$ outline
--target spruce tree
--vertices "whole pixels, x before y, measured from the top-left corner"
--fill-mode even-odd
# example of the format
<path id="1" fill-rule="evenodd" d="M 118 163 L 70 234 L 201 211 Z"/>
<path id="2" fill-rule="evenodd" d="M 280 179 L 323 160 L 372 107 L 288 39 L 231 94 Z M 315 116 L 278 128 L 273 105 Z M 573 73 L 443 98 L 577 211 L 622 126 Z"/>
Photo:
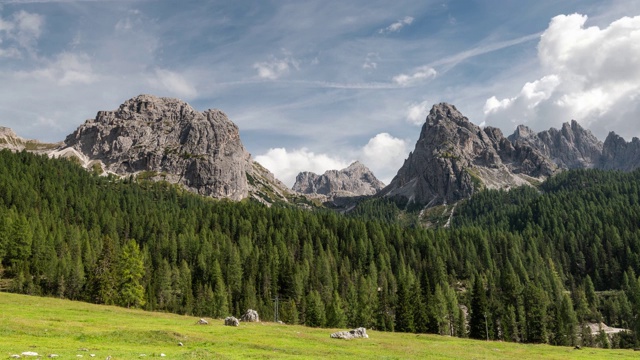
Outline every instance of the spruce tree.
<path id="1" fill-rule="evenodd" d="M 487 316 L 488 309 L 485 288 L 482 279 L 478 276 L 476 276 L 471 296 L 469 330 L 469 338 L 488 340 L 487 327 Z"/>
<path id="2" fill-rule="evenodd" d="M 144 262 L 138 244 L 133 240 L 128 240 L 123 248 L 118 261 L 118 279 L 119 283 L 118 288 L 118 304 L 122 306 L 139 308 L 145 305 L 144 288 L 142 285 L 142 279 L 145 275 Z"/>

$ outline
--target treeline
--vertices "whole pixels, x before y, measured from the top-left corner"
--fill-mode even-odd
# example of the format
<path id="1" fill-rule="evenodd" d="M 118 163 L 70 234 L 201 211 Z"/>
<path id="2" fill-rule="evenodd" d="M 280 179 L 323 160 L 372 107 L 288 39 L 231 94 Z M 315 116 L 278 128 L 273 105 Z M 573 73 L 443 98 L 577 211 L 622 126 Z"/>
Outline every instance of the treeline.
<path id="1" fill-rule="evenodd" d="M 508 192 L 483 192 L 458 208 L 453 228 L 429 230 L 407 225 L 407 219 L 387 202 L 366 202 L 353 217 L 327 211 L 305 211 L 285 206 L 268 207 L 249 201 L 237 203 L 203 198 L 164 183 L 136 182 L 92 175 L 69 161 L 0 150 L 0 278 L 0 285 L 11 291 L 211 317 L 238 316 L 249 308 L 257 309 L 263 319 L 274 319 L 274 299 L 278 297 L 280 320 L 312 326 L 345 327 L 363 326 L 380 330 L 429 333 L 564 345 L 635 346 L 640 325 L 639 235 L 638 174 L 571 172 L 545 183 L 543 194 L 531 188 Z M 602 319 L 609 325 L 637 330 L 609 340 L 606 336 L 594 337 L 579 325 Z M 573 200 L 586 204 L 580 221 L 573 221 L 577 213 Z M 602 185 L 602 194 L 588 191 Z"/>

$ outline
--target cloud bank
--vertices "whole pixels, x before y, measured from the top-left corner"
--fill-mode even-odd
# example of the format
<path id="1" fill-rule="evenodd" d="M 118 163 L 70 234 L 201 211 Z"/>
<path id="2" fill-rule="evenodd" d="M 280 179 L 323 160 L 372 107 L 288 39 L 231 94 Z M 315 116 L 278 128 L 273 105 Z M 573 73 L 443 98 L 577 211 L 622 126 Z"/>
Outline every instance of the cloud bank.
<path id="1" fill-rule="evenodd" d="M 539 79 L 526 83 L 517 95 L 501 99 L 494 96 L 487 100 L 484 107 L 485 120 L 488 125 L 509 128 L 518 123 L 527 123 L 540 130 L 552 127 L 559 127 L 561 123 L 575 119 L 602 139 L 610 131 L 640 136 L 640 128 L 637 123 L 640 111 L 640 16 L 624 17 L 612 22 L 607 27 L 585 26 L 588 16 L 574 14 L 555 16 L 542 35 L 537 48 L 538 60 L 545 75 Z"/>
<path id="2" fill-rule="evenodd" d="M 271 148 L 266 153 L 256 156 L 255 160 L 275 174 L 276 177 L 290 187 L 294 184 L 297 174 L 303 171 L 308 171 L 321 174 L 328 170 L 339 170 L 345 168 L 358 159 L 368 167 L 376 176 L 381 181 L 388 184 L 401 166 L 403 160 L 408 156 L 408 142 L 394 137 L 387 133 L 380 133 L 372 138 L 363 147 L 343 156 L 320 153 L 315 153 L 306 148 L 288 150 L 284 148 Z"/>

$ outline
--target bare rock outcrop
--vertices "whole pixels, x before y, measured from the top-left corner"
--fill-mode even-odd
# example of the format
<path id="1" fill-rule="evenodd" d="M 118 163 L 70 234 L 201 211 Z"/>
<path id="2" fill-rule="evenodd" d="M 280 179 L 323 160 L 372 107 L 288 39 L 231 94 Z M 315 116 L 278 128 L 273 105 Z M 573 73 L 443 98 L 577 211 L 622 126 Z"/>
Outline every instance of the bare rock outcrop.
<path id="1" fill-rule="evenodd" d="M 347 168 L 339 170 L 328 170 L 323 175 L 318 175 L 312 172 L 302 172 L 297 175 L 293 190 L 303 194 L 312 195 L 324 195 L 331 199 L 337 197 L 352 197 L 368 195 L 373 195 L 383 188 L 384 184 L 376 178 L 374 174 L 364 165 L 357 160 Z"/>
<path id="2" fill-rule="evenodd" d="M 453 105 L 442 103 L 433 106 L 427 118 L 415 147 L 391 183 L 379 193 L 383 196 L 402 199 L 407 202 L 430 206 L 455 202 L 468 197 L 480 188 L 508 188 L 540 180 L 555 173 L 558 167 L 537 150 L 525 144 L 512 144 L 498 128 L 487 127 L 483 129 L 472 123 L 457 110 Z"/>
<path id="3" fill-rule="evenodd" d="M 0 126 L 0 150 L 4 149 L 8 149 L 12 151 L 20 151 L 25 150 L 38 153 L 45 153 L 53 149 L 60 147 L 63 143 L 44 143 L 37 140 L 26 139 L 19 136 L 10 128 Z"/>
<path id="4" fill-rule="evenodd" d="M 232 316 L 230 316 L 224 319 L 224 325 L 227 326 L 239 326 L 239 320 L 236 318 Z"/>
<path id="5" fill-rule="evenodd" d="M 600 161 L 599 168 L 607 170 L 616 170 L 631 171 L 639 167 L 640 167 L 640 141 L 636 136 L 630 142 L 626 142 L 624 139 L 613 132 L 610 132 L 604 143 L 602 155 Z"/>
<path id="6" fill-rule="evenodd" d="M 260 322 L 258 313 L 256 310 L 248 309 L 245 314 L 242 315 L 240 320 L 244 322 Z"/>
<path id="7" fill-rule="evenodd" d="M 573 120 L 569 123 L 564 123 L 560 130 L 554 128 L 538 133 L 537 134 L 527 127 L 523 125 L 518 126 L 515 132 L 508 139 L 515 144 L 525 144 L 535 149 L 546 157 L 551 159 L 557 166 L 564 169 L 587 168 L 591 168 L 598 167 L 603 149 L 603 144 L 589 131 L 581 127 L 577 121 Z"/>
<path id="8" fill-rule="evenodd" d="M 162 178 L 173 183 L 178 183 L 197 193 L 218 198 L 242 199 L 248 196 L 248 190 L 246 174 L 250 166 L 250 156 L 241 143 L 238 129 L 221 110 L 208 110 L 200 113 L 181 100 L 169 98 L 161 98 L 149 95 L 141 95 L 125 101 L 116 111 L 99 111 L 95 119 L 88 120 L 73 133 L 66 138 L 65 143 L 68 147 L 72 147 L 92 160 L 100 160 L 106 167 L 108 171 L 120 175 L 139 174 L 144 172 L 145 176 L 152 178 Z"/>
<path id="9" fill-rule="evenodd" d="M 239 200 L 249 197 L 268 203 L 278 200 L 286 201 L 291 191 L 262 166 L 253 161 L 241 142 L 238 128 L 222 111 L 213 109 L 200 112 L 179 99 L 158 97 L 150 95 L 140 95 L 124 102 L 116 111 L 99 111 L 94 119 L 88 120 L 65 139 L 66 148 L 57 151 L 60 155 L 72 154 L 78 157 L 85 167 L 100 166 L 104 172 L 124 176 L 132 175 L 151 180 L 161 180 L 182 185 L 190 191 L 206 196 Z"/>
<path id="10" fill-rule="evenodd" d="M 332 338 L 339 339 L 346 339 L 367 338 L 369 337 L 364 327 L 360 327 L 355 329 L 347 331 L 342 331 L 333 333 L 329 336 Z"/>

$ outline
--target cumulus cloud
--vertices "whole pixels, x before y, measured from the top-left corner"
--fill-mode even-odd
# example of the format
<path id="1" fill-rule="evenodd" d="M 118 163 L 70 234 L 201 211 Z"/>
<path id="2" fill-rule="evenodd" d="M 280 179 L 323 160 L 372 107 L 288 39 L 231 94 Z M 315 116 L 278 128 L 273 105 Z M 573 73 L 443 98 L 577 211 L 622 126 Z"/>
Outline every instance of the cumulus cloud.
<path id="1" fill-rule="evenodd" d="M 411 74 L 401 74 L 397 75 L 392 78 L 393 82 L 401 86 L 408 86 L 428 80 L 435 78 L 437 74 L 437 71 L 431 67 L 427 66 L 423 66 L 418 68 Z"/>
<path id="2" fill-rule="evenodd" d="M 329 170 L 337 170 L 345 168 L 358 159 L 372 170 L 375 175 L 387 185 L 402 164 L 408 153 L 407 141 L 396 138 L 387 133 L 381 133 L 370 139 L 366 145 L 352 152 L 345 157 L 313 152 L 306 148 L 290 150 L 283 148 L 271 148 L 264 154 L 254 157 L 258 162 L 274 173 L 276 177 L 289 186 L 294 185 L 297 174 L 303 171 L 310 171 L 320 175 Z"/>
<path id="3" fill-rule="evenodd" d="M 378 178 L 386 184 L 388 184 L 401 166 L 404 160 L 407 156 L 409 152 L 407 140 L 396 138 L 387 133 L 380 133 L 371 139 L 362 149 L 362 162 L 370 168 Z"/>
<path id="4" fill-rule="evenodd" d="M 286 74 L 292 69 L 299 69 L 299 63 L 296 59 L 292 58 L 288 52 L 284 51 L 285 57 L 281 58 L 277 58 L 272 55 L 268 61 L 262 62 L 258 62 L 254 63 L 253 68 L 257 70 L 258 76 L 260 78 L 269 80 L 273 80 L 277 79 Z"/>
<path id="5" fill-rule="evenodd" d="M 539 79 L 525 84 L 516 96 L 500 99 L 494 96 L 487 100 L 484 107 L 485 119 L 488 125 L 503 126 L 515 123 L 528 123 L 538 129 L 545 129 L 552 126 L 558 127 L 561 123 L 574 119 L 578 121 L 601 137 L 612 130 L 626 137 L 640 135 L 636 120 L 640 114 L 640 37 L 640 16 L 621 18 L 602 28 L 596 26 L 586 27 L 587 15 L 572 14 L 554 17 L 541 37 L 538 47 L 538 59 L 545 75 Z"/>
<path id="6" fill-rule="evenodd" d="M 304 171 L 310 171 L 318 174 L 322 174 L 327 170 L 345 168 L 351 163 L 347 160 L 325 154 L 317 154 L 305 148 L 297 149 L 289 151 L 284 148 L 272 148 L 262 155 L 256 156 L 256 161 L 274 173 L 276 177 L 291 187 L 295 183 L 295 179 L 298 173 Z"/>
<path id="7" fill-rule="evenodd" d="M 406 117 L 409 122 L 415 125 L 421 126 L 425 121 L 427 115 L 429 111 L 431 105 L 428 101 L 424 101 L 420 103 L 412 103 L 409 107 L 407 111 Z"/>
<path id="8" fill-rule="evenodd" d="M 395 22 L 385 28 L 381 29 L 378 31 L 380 34 L 384 34 L 388 33 L 397 32 L 401 30 L 404 27 L 412 24 L 414 20 L 414 18 L 410 16 L 407 16 L 402 19 Z"/>

